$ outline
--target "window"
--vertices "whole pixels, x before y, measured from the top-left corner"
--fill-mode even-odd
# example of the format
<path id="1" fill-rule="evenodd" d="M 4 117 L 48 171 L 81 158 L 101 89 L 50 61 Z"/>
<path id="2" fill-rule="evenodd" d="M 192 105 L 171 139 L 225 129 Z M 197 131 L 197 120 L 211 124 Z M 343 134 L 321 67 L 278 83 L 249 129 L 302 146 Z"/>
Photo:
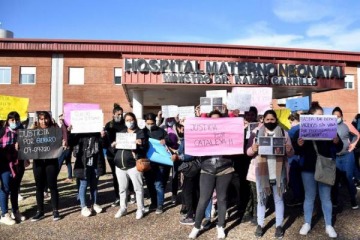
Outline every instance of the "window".
<path id="1" fill-rule="evenodd" d="M 70 67 L 69 70 L 69 84 L 72 85 L 83 85 L 84 83 L 84 68 L 78 67 Z"/>
<path id="2" fill-rule="evenodd" d="M 345 86 L 343 86 L 347 89 L 352 89 L 356 88 L 354 86 L 354 75 L 346 75 L 344 82 Z"/>
<path id="3" fill-rule="evenodd" d="M 11 67 L 0 67 L 0 84 L 11 84 Z"/>
<path id="4" fill-rule="evenodd" d="M 36 82 L 36 67 L 21 67 L 20 74 L 20 84 L 35 84 Z"/>
<path id="5" fill-rule="evenodd" d="M 122 82 L 122 68 L 115 68 L 114 71 L 115 69 L 114 76 L 114 83 L 118 85 L 120 85 Z"/>

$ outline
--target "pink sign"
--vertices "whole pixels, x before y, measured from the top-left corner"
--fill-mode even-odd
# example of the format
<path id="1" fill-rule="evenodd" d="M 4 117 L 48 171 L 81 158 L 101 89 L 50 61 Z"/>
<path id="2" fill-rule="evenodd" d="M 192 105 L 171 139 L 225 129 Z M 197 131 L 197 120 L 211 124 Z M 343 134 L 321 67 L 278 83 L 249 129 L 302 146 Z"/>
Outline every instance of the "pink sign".
<path id="1" fill-rule="evenodd" d="M 65 123 L 68 125 L 72 124 L 71 123 L 70 118 L 71 114 L 71 111 L 80 110 L 95 110 L 100 109 L 100 105 L 99 104 L 81 103 L 65 103 L 64 106 L 64 115 Z"/>
<path id="2" fill-rule="evenodd" d="M 185 153 L 194 156 L 203 156 L 224 155 L 243 154 L 244 136 L 244 125 L 243 118 L 187 118 L 185 122 Z"/>

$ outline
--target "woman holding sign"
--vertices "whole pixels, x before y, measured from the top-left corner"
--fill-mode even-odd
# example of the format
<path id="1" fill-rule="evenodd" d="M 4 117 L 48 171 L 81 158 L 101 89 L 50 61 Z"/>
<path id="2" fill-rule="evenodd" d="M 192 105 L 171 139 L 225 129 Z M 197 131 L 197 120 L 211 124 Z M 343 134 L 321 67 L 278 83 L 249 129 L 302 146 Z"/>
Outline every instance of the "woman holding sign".
<path id="1" fill-rule="evenodd" d="M 257 237 L 261 237 L 265 233 L 263 229 L 266 209 L 267 198 L 272 192 L 274 197 L 276 220 L 276 226 L 275 237 L 279 238 L 283 237 L 283 231 L 282 226 L 284 218 L 284 209 L 283 194 L 286 188 L 286 178 L 287 156 L 292 156 L 294 153 L 291 141 L 288 135 L 278 124 L 278 120 L 276 114 L 273 110 L 269 110 L 264 113 L 264 124 L 260 127 L 256 133 L 252 133 L 248 143 L 247 155 L 254 157 L 254 158 L 257 163 L 256 180 L 256 184 L 258 200 L 257 209 L 257 218 L 258 225 L 254 235 Z M 260 152 L 258 147 L 264 144 L 269 150 L 266 152 Z M 285 152 L 278 154 L 279 149 L 282 149 L 285 148 Z M 274 140 L 276 136 L 276 142 Z"/>
<path id="2" fill-rule="evenodd" d="M 120 133 L 125 133 L 125 135 L 121 135 L 119 136 L 125 138 L 134 136 L 135 140 L 133 143 L 131 140 L 130 144 L 122 144 L 120 145 L 115 157 L 116 173 L 117 179 L 119 184 L 120 202 L 120 208 L 116 214 L 115 213 L 115 218 L 119 218 L 123 216 L 127 213 L 127 193 L 128 189 L 129 179 L 132 181 L 134 188 L 136 196 L 137 209 L 136 214 L 136 219 L 140 219 L 143 217 L 144 209 L 144 203 L 143 174 L 137 170 L 136 165 L 136 161 L 139 159 L 146 158 L 147 146 L 147 142 L 144 133 L 138 126 L 136 116 L 130 112 L 125 114 L 124 118 L 125 120 L 125 124 L 127 128 Z M 113 142 L 111 147 L 115 147 L 118 143 Z M 132 146 L 125 146 L 130 145 Z"/>
<path id="3" fill-rule="evenodd" d="M 0 197 L 1 216 L 0 223 L 8 225 L 12 225 L 16 223 L 15 220 L 19 222 L 25 220 L 25 217 L 20 214 L 18 204 L 18 191 L 20 184 L 21 180 L 19 176 L 20 163 L 18 159 L 17 146 L 17 131 L 15 130 L 22 128 L 20 121 L 20 115 L 16 112 L 10 112 L 7 117 L 4 127 L 0 126 L 0 182 L 1 180 Z M 8 211 L 8 204 L 9 194 L 12 207 L 12 212 L 11 217 Z"/>
<path id="4" fill-rule="evenodd" d="M 332 238 L 336 238 L 337 234 L 332 225 L 332 213 L 331 190 L 331 186 L 329 185 L 315 180 L 315 168 L 318 154 L 324 157 L 335 159 L 337 153 L 341 151 L 343 147 L 343 143 L 337 135 L 332 141 L 318 140 L 305 140 L 299 137 L 299 130 L 295 134 L 295 139 L 297 139 L 295 146 L 296 150 L 304 160 L 302 166 L 302 179 L 305 191 L 304 210 L 304 214 L 305 222 L 299 232 L 302 235 L 307 235 L 311 228 L 312 218 L 315 199 L 318 190 L 321 202 L 326 228 L 326 233 Z M 323 109 L 318 105 L 313 105 L 309 110 L 309 114 L 314 115 L 323 115 Z"/>

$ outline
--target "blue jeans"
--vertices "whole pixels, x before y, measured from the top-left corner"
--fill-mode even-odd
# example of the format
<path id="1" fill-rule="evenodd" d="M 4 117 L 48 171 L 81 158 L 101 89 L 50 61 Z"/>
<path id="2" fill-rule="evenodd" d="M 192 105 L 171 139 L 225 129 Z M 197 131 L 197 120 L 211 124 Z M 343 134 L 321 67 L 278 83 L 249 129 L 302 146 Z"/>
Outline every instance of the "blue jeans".
<path id="1" fill-rule="evenodd" d="M 337 173 L 336 180 L 335 184 L 333 188 L 333 199 L 336 203 L 337 202 L 338 184 L 340 181 L 342 176 L 344 176 L 346 180 L 351 200 L 352 201 L 356 201 L 356 191 L 357 193 L 356 187 L 353 180 L 354 175 L 355 161 L 354 155 L 353 152 L 350 152 L 343 155 L 337 156 L 336 157 L 336 163 Z"/>
<path id="2" fill-rule="evenodd" d="M 331 191 L 331 187 L 332 186 L 315 181 L 314 173 L 310 172 L 302 172 L 302 177 L 305 193 L 305 198 L 303 207 L 304 209 L 304 213 L 305 223 L 311 224 L 312 217 L 315 199 L 317 192 L 317 187 L 319 190 L 319 194 L 321 202 L 325 223 L 327 225 L 332 225 L 332 212 Z"/>
<path id="3" fill-rule="evenodd" d="M 155 183 L 154 183 L 157 195 L 157 207 L 162 207 L 164 203 L 164 200 L 165 188 L 168 180 L 171 167 L 169 166 L 158 166 L 155 171 L 156 174 Z"/>
<path id="4" fill-rule="evenodd" d="M 97 203 L 97 196 L 98 188 L 97 190 L 98 182 L 97 170 L 93 167 L 86 166 L 86 179 L 80 179 L 79 194 L 80 203 L 81 207 L 82 208 L 87 206 L 86 201 L 86 194 L 87 186 L 90 186 L 90 196 L 92 204 L 92 205 Z"/>
<path id="5" fill-rule="evenodd" d="M 19 211 L 18 210 L 18 187 L 20 186 L 15 186 L 15 179 L 12 178 L 11 173 L 10 171 L 5 171 L 0 173 L 1 186 L 0 191 L 0 205 L 2 213 L 2 217 L 3 216 L 7 213 L 8 213 L 8 205 L 9 193 L 10 195 L 12 207 L 13 212 Z"/>
<path id="6" fill-rule="evenodd" d="M 304 189 L 302 181 L 301 172 L 301 168 L 298 160 L 293 160 L 290 165 L 289 178 L 289 185 L 293 193 L 294 200 L 295 199 L 301 201 L 303 200 L 304 196 Z"/>
<path id="7" fill-rule="evenodd" d="M 209 203 L 206 208 L 205 211 L 205 219 L 206 219 L 210 220 L 211 218 L 212 203 L 212 199 L 210 199 Z"/>
<path id="8" fill-rule="evenodd" d="M 65 149 L 67 150 L 64 150 L 58 159 L 59 165 L 59 173 L 60 171 L 64 161 L 66 161 L 67 170 L 68 174 L 68 178 L 71 179 L 72 177 L 72 173 L 71 156 L 71 150 L 69 149 Z"/>

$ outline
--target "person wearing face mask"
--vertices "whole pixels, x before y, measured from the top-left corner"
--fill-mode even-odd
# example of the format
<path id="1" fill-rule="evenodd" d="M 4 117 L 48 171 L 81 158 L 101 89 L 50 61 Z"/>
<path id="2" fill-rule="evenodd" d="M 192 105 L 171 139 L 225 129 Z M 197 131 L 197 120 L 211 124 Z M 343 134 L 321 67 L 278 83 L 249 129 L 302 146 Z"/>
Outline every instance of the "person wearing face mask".
<path id="1" fill-rule="evenodd" d="M 261 237 L 264 233 L 263 229 L 265 216 L 267 199 L 272 192 L 274 197 L 276 221 L 276 225 L 275 238 L 282 238 L 284 233 L 282 226 L 284 218 L 284 209 L 283 194 L 285 191 L 287 182 L 286 179 L 287 156 L 291 157 L 294 152 L 290 139 L 287 133 L 278 126 L 278 120 L 275 111 L 271 110 L 267 110 L 264 114 L 264 123 L 257 132 L 252 134 L 248 142 L 247 151 L 248 156 L 251 156 L 256 159 L 257 164 L 256 179 L 256 184 L 258 200 L 257 211 L 258 225 L 254 235 L 257 237 Z M 259 145 L 257 141 L 258 138 L 263 136 L 276 137 L 285 137 L 285 143 L 286 155 L 282 156 L 264 155 L 258 154 Z"/>
<path id="2" fill-rule="evenodd" d="M 330 238 L 336 238 L 337 234 L 332 225 L 332 213 L 331 190 L 331 186 L 317 181 L 315 179 L 315 169 L 317 158 L 317 153 L 325 157 L 335 159 L 337 152 L 341 152 L 343 148 L 343 143 L 338 134 L 332 141 L 318 140 L 305 140 L 299 137 L 299 131 L 297 131 L 294 137 L 296 140 L 294 146 L 296 152 L 300 153 L 300 156 L 303 161 L 301 172 L 305 195 L 304 203 L 303 206 L 305 223 L 302 226 L 299 232 L 300 235 L 307 235 L 311 229 L 312 218 L 315 200 L 318 191 L 321 202 L 322 210 L 326 226 L 325 230 Z M 323 110 L 318 103 L 314 102 L 308 112 L 311 115 L 323 115 Z M 317 152 L 315 149 L 314 144 L 316 144 Z"/>
<path id="3" fill-rule="evenodd" d="M 350 124 L 346 124 L 343 120 L 343 115 L 342 111 L 339 107 L 335 107 L 332 112 L 333 115 L 337 116 L 337 122 L 338 124 L 337 131 L 343 143 L 342 151 L 336 154 L 336 180 L 334 185 L 332 188 L 332 200 L 333 206 L 338 206 L 338 194 L 339 182 L 343 176 L 346 180 L 347 187 L 349 191 L 351 206 L 354 210 L 359 208 L 356 198 L 357 190 L 354 181 L 353 182 L 355 164 L 355 160 L 353 151 L 359 139 L 359 132 Z"/>
<path id="4" fill-rule="evenodd" d="M 1 183 L 0 194 L 0 198 L 1 216 L 0 223 L 8 225 L 12 225 L 16 223 L 16 221 L 20 222 L 25 220 L 25 217 L 21 215 L 19 211 L 18 200 L 18 191 L 20 184 L 21 180 L 19 177 L 19 168 L 20 160 L 18 160 L 17 145 L 17 130 L 23 128 L 20 122 L 20 115 L 16 112 L 10 112 L 7 117 L 5 124 L 5 126 L 0 128 L 0 179 Z M 11 216 L 8 212 L 8 204 L 9 194 L 12 207 L 12 213 Z"/>
<path id="5" fill-rule="evenodd" d="M 111 204 L 113 205 L 110 206 L 115 207 L 120 205 L 119 188 L 119 183 L 118 183 L 116 175 L 114 158 L 117 150 L 110 145 L 116 140 L 116 133 L 120 132 L 126 129 L 125 123 L 123 119 L 123 110 L 119 105 L 115 103 L 114 105 L 113 112 L 113 119 L 105 125 L 104 147 L 106 150 L 106 156 L 109 166 L 110 166 L 113 179 L 113 184 L 115 196 L 115 201 Z"/>
<path id="6" fill-rule="evenodd" d="M 124 149 L 118 149 L 115 157 L 116 173 L 117 178 L 119 183 L 120 203 L 120 208 L 116 214 L 115 213 L 115 218 L 119 218 L 127 214 L 127 195 L 129 183 L 129 179 L 130 179 L 134 187 L 136 198 L 137 208 L 136 215 L 136 219 L 142 219 L 144 212 L 144 202 L 143 173 L 138 171 L 136 167 L 136 161 L 139 159 L 146 158 L 146 155 L 148 147 L 147 140 L 145 137 L 143 130 L 138 127 L 136 116 L 130 112 L 125 114 L 124 118 L 127 129 L 123 130 L 122 133 L 136 133 L 136 149 L 132 150 Z M 111 146 L 116 147 L 116 142 L 113 142 Z"/>
<path id="7" fill-rule="evenodd" d="M 171 167 L 161 164 L 151 162 L 151 170 L 144 173 L 151 200 L 151 204 L 150 205 L 149 210 L 153 210 L 156 209 L 155 214 L 163 214 L 163 208 L 166 184 L 168 180 Z M 146 129 L 144 129 L 146 139 L 152 138 L 160 141 L 164 145 L 166 144 L 167 132 L 161 128 L 156 125 L 156 115 L 152 113 L 145 114 Z"/>

